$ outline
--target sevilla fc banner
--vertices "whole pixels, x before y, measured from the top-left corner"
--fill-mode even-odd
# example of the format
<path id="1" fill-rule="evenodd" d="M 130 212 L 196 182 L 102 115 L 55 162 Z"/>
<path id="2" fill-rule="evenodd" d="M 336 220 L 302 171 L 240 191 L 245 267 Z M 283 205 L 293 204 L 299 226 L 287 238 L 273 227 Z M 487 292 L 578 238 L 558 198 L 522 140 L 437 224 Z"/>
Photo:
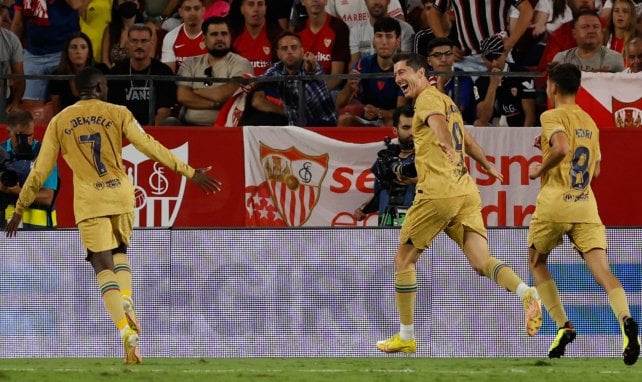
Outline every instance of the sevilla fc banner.
<path id="1" fill-rule="evenodd" d="M 599 128 L 610 127 L 642 127 L 642 82 L 642 73 L 595 73 L 583 72 L 580 91 L 578 92 L 577 103 L 592 116 Z"/>
<path id="2" fill-rule="evenodd" d="M 350 214 L 373 195 L 374 177 L 370 169 L 377 156 L 377 151 L 383 148 L 383 143 L 354 144 L 335 140 L 307 130 L 295 127 L 244 127 L 245 171 L 245 202 L 247 226 L 275 226 L 280 227 L 377 225 L 377 214 L 371 214 L 362 222 L 356 222 Z M 506 129 L 489 127 L 480 129 L 473 129 L 473 135 L 479 141 L 484 143 L 489 159 L 504 174 L 504 181 L 500 182 L 486 173 L 476 162 L 468 162 L 470 172 L 480 189 L 484 204 L 482 212 L 488 225 L 497 226 L 520 226 L 528 223 L 533 212 L 540 181 L 531 181 L 528 177 L 528 168 L 531 163 L 541 161 L 541 156 L 533 146 L 535 136 L 539 134 L 539 128 Z"/>
<path id="3" fill-rule="evenodd" d="M 243 128 L 245 161 L 245 192 L 246 226 L 292 227 L 341 225 L 352 221 L 351 214 L 358 206 L 372 196 L 374 181 L 374 177 L 370 170 L 379 150 L 384 148 L 383 142 L 360 144 L 338 141 L 304 129 L 292 126 L 247 126 Z"/>

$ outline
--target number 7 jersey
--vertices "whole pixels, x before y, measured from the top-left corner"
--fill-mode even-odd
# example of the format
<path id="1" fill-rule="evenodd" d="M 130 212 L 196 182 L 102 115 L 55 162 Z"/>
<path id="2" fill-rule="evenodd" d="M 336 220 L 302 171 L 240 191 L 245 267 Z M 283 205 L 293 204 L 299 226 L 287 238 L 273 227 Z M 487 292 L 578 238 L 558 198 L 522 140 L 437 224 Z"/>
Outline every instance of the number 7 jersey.
<path id="1" fill-rule="evenodd" d="M 599 131 L 591 117 L 577 105 L 562 105 L 562 106 L 545 112 L 541 115 L 542 133 L 541 138 L 542 154 L 545 158 L 551 150 L 549 142 L 554 134 L 561 132 L 567 135 L 570 146 L 569 153 L 558 165 L 548 171 L 541 179 L 541 189 L 537 199 L 535 215 L 539 220 L 566 223 L 601 223 L 595 198 L 590 185 L 595 173 L 596 166 L 601 159 L 601 155 L 599 143 Z"/>
<path id="2" fill-rule="evenodd" d="M 153 138 L 144 132 L 131 113 L 126 107 L 112 104 L 99 100 L 81 100 L 58 113 L 51 121 L 46 130 L 38 157 L 16 204 L 16 209 L 19 213 L 34 200 L 39 189 L 56 162 L 59 150 L 73 173 L 74 195 L 74 213 L 76 223 L 88 218 L 121 214 L 134 211 L 134 188 L 122 160 L 122 147 L 124 138 L 128 139 L 138 150 L 172 170 L 190 178 L 194 175 L 194 169 L 174 156 L 170 151 Z"/>

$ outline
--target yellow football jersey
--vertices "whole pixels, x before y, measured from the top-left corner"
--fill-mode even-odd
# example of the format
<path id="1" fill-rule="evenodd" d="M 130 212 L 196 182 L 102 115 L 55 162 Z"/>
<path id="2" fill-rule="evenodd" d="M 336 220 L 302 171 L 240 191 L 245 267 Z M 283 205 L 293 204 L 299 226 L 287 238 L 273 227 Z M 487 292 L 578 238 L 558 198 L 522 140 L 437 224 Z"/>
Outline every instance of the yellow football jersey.
<path id="1" fill-rule="evenodd" d="M 437 90 L 433 86 L 429 86 L 419 94 L 415 102 L 415 111 L 412 129 L 415 148 L 415 163 L 418 175 L 417 191 L 415 198 L 421 198 L 438 199 L 466 195 L 479 192 L 464 162 L 464 124 L 460 111 L 451 98 Z M 424 123 L 428 117 L 436 114 L 445 115 L 448 125 L 448 129 L 452 138 L 452 143 L 456 153 L 456 164 L 452 164 L 439 146 L 439 140 L 434 130 Z"/>
<path id="2" fill-rule="evenodd" d="M 539 220 L 566 223 L 601 223 L 595 198 L 590 185 L 594 174 L 597 162 L 601 160 L 601 155 L 599 143 L 599 131 L 591 117 L 577 105 L 564 105 L 545 112 L 541 115 L 542 132 L 541 137 L 542 154 L 545 158 L 551 150 L 549 142 L 553 134 L 560 132 L 567 134 L 570 145 L 570 150 L 567 156 L 556 166 L 548 171 L 541 179 L 541 188 L 537 200 L 535 215 Z"/>
<path id="3" fill-rule="evenodd" d="M 64 159 L 73 172 L 74 204 L 75 223 L 88 218 L 113 215 L 132 212 L 134 208 L 134 188 L 123 164 L 122 157 L 123 137 L 130 141 L 139 151 L 169 168 L 189 178 L 193 176 L 195 170 L 180 160 L 153 138 L 144 132 L 131 113 L 126 107 L 94 99 L 79 101 L 63 110 L 53 118 L 47 128 L 42 143 L 42 147 L 32 170 L 22 189 L 16 208 L 19 213 L 34 200 L 41 185 L 51 171 L 60 150 Z"/>

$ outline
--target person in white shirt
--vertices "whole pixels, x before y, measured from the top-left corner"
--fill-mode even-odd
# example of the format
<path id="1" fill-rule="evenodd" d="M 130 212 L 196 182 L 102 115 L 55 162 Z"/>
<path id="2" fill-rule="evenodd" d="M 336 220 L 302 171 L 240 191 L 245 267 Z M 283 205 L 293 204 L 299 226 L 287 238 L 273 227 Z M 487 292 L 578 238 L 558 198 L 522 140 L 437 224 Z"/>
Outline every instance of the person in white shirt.
<path id="1" fill-rule="evenodd" d="M 364 0 L 328 0 L 326 7 L 326 12 L 336 17 L 340 18 L 347 24 L 350 29 L 354 26 L 358 24 L 369 20 L 369 13 Z M 404 13 L 399 0 L 390 0 L 388 6 L 388 15 L 399 19 L 404 20 Z"/>

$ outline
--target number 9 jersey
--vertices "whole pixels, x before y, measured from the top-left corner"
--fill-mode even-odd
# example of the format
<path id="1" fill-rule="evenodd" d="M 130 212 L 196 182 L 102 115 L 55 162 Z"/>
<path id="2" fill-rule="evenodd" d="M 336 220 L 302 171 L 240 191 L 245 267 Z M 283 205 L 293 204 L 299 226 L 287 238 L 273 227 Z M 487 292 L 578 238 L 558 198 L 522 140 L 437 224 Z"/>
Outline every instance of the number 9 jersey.
<path id="1" fill-rule="evenodd" d="M 122 160 L 122 146 L 124 138 L 128 139 L 137 149 L 150 158 L 189 178 L 193 177 L 194 169 L 177 158 L 156 140 L 144 132 L 131 113 L 126 107 L 94 99 L 80 101 L 64 109 L 53 118 L 47 128 L 42 143 L 42 148 L 16 205 L 16 211 L 19 213 L 34 200 L 39 189 L 56 162 L 59 150 L 73 173 L 74 195 L 74 211 L 76 223 L 88 218 L 122 214 L 134 211 L 134 188 Z"/>
<path id="2" fill-rule="evenodd" d="M 590 116 L 577 105 L 560 105 L 558 108 L 546 111 L 541 116 L 542 131 L 541 138 L 542 156 L 546 157 L 551 150 L 550 140 L 553 135 L 560 132 L 567 135 L 570 146 L 569 153 L 559 164 L 545 173 L 541 179 L 541 189 L 537 199 L 536 211 L 533 216 L 543 221 L 551 221 L 563 223 L 601 223 L 595 198 L 590 185 L 601 157 L 599 142 L 599 130 Z"/>

